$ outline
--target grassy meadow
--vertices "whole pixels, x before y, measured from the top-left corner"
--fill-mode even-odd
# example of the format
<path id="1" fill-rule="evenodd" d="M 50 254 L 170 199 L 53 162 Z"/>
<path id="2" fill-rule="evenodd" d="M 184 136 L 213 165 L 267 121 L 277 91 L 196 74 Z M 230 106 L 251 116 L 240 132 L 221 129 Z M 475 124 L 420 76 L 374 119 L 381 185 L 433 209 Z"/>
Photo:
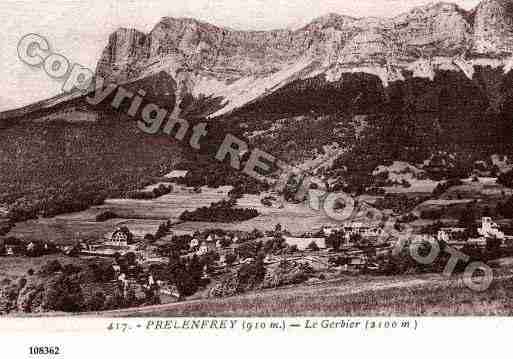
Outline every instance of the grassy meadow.
<path id="1" fill-rule="evenodd" d="M 219 299 L 205 299 L 158 306 L 101 313 L 103 316 L 136 317 L 176 317 L 185 316 L 189 317 L 286 316 L 462 316 L 466 315 L 489 316 L 509 316 L 513 314 L 513 276 L 509 269 L 499 269 L 489 289 L 483 292 L 475 292 L 467 288 L 463 283 L 461 276 L 446 277 L 435 274 L 414 275 L 387 277 L 355 276 L 343 276 L 330 280 L 270 290 L 259 291 L 237 296 Z"/>

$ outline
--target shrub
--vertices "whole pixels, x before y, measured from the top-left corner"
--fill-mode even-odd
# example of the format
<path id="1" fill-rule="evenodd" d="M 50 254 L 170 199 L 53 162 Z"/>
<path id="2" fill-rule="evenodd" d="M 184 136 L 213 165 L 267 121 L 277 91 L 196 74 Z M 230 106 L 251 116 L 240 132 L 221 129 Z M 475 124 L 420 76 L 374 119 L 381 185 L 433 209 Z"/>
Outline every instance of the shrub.
<path id="1" fill-rule="evenodd" d="M 486 243 L 486 251 L 489 252 L 491 253 L 489 254 L 496 254 L 496 255 L 500 254 L 501 244 L 502 246 L 502 240 L 498 238 L 487 238 Z"/>
<path id="2" fill-rule="evenodd" d="M 229 191 L 228 196 L 232 199 L 238 199 L 242 198 L 244 194 L 244 190 L 242 187 L 238 186 Z"/>
<path id="3" fill-rule="evenodd" d="M 237 259 L 237 255 L 234 253 L 227 253 L 225 257 L 225 261 L 227 265 L 227 266 L 231 266 Z"/>
<path id="4" fill-rule="evenodd" d="M 245 264 L 240 267 L 237 273 L 238 284 L 237 289 L 237 293 L 242 293 L 249 289 L 253 289 L 263 281 L 266 273 L 266 269 L 264 265 L 262 256 L 258 256 L 254 262 L 250 264 Z"/>
<path id="5" fill-rule="evenodd" d="M 123 307 L 125 302 L 123 296 L 120 291 L 115 291 L 114 293 L 106 298 L 104 305 L 104 310 L 113 310 L 118 309 Z"/>
<path id="6" fill-rule="evenodd" d="M 471 205 L 467 205 L 467 207 L 461 213 L 460 217 L 458 221 L 458 226 L 464 228 L 465 228 L 469 231 L 470 235 L 474 235 L 477 234 L 477 229 L 476 222 L 477 214 L 476 209 L 475 207 Z"/>
<path id="7" fill-rule="evenodd" d="M 172 192 L 173 191 L 173 187 L 172 185 L 168 185 L 160 184 L 159 186 L 153 189 L 154 198 L 157 198 L 163 196 Z"/>
<path id="8" fill-rule="evenodd" d="M 11 221 L 6 221 L 8 222 L 0 223 L 0 236 L 6 235 L 6 234 L 10 232 L 14 225 Z"/>
<path id="9" fill-rule="evenodd" d="M 272 207 L 272 204 L 274 203 L 270 202 L 272 201 L 266 198 L 262 199 L 261 198 L 261 202 L 264 206 L 268 207 Z"/>
<path id="10" fill-rule="evenodd" d="M 61 264 L 58 260 L 54 260 L 49 262 L 48 262 L 40 269 L 39 274 L 43 276 L 48 276 L 54 274 L 63 270 L 63 268 Z"/>
<path id="11" fill-rule="evenodd" d="M 342 245 L 345 237 L 345 233 L 341 231 L 337 231 L 339 232 L 332 233 L 326 240 L 326 245 L 336 251 L 338 251 Z"/>
<path id="12" fill-rule="evenodd" d="M 143 191 L 130 191 L 132 192 L 128 192 L 126 196 L 131 199 L 138 200 L 150 200 L 155 198 L 155 196 L 153 192 Z"/>
<path id="13" fill-rule="evenodd" d="M 258 254 L 262 248 L 263 245 L 261 241 L 257 241 L 259 242 L 248 242 L 241 245 L 237 248 L 236 252 L 239 258 L 243 259 L 252 258 L 256 258 Z"/>
<path id="14" fill-rule="evenodd" d="M 437 220 L 441 218 L 443 214 L 443 210 L 439 209 L 431 209 L 427 210 L 422 210 L 420 214 L 420 218 L 426 220 Z"/>
<path id="15" fill-rule="evenodd" d="M 292 245 L 287 248 L 287 252 L 290 254 L 297 253 L 299 250 L 297 245 Z"/>
<path id="16" fill-rule="evenodd" d="M 513 218 L 513 197 L 510 197 L 509 199 L 502 203 L 498 203 L 497 208 L 497 213 L 504 217 L 505 218 L 509 218 L 509 219 Z"/>
<path id="17" fill-rule="evenodd" d="M 319 249 L 319 248 L 316 242 L 314 241 L 310 242 L 310 243 L 307 248 L 311 251 L 315 252 L 320 250 Z"/>
<path id="18" fill-rule="evenodd" d="M 158 240 L 164 237 L 169 233 L 171 225 L 169 221 L 168 222 L 162 223 L 159 226 L 154 237 L 155 237 L 155 240 Z"/>
<path id="19" fill-rule="evenodd" d="M 304 282 L 311 278 L 314 273 L 314 271 L 310 264 L 304 263 L 300 263 L 293 261 L 282 261 L 276 269 L 271 272 L 267 274 L 263 284 L 263 288 L 275 288 L 280 286 L 287 285 L 299 284 Z"/>
<path id="20" fill-rule="evenodd" d="M 62 269 L 63 273 L 67 275 L 71 275 L 79 273 L 82 271 L 82 268 L 78 266 L 76 266 L 72 264 L 66 264 Z"/>
<path id="21" fill-rule="evenodd" d="M 149 244 L 152 244 L 156 242 L 156 239 L 154 235 L 150 234 L 146 234 L 144 238 L 144 241 Z"/>
<path id="22" fill-rule="evenodd" d="M 87 311 L 99 311 L 104 310 L 106 302 L 106 297 L 104 293 L 102 292 L 96 292 L 93 296 L 88 299 L 85 306 Z"/>
<path id="23" fill-rule="evenodd" d="M 111 264 L 104 262 L 96 262 L 89 264 L 88 269 L 93 277 L 95 282 L 101 283 L 105 283 L 111 281 L 115 278 L 115 272 Z"/>
<path id="24" fill-rule="evenodd" d="M 459 186 L 463 184 L 463 182 L 458 178 L 453 178 L 438 184 L 433 191 L 432 194 L 434 197 L 438 197 L 444 193 L 449 189 L 452 187 Z"/>
<path id="25" fill-rule="evenodd" d="M 108 220 L 113 219 L 119 217 L 113 212 L 109 211 L 105 211 L 97 215 L 95 219 L 97 223 L 98 222 L 104 222 Z"/>
<path id="26" fill-rule="evenodd" d="M 45 284 L 45 289 L 42 302 L 43 309 L 51 311 L 78 312 L 84 309 L 84 300 L 79 282 L 75 279 L 64 275 L 65 274 L 60 274 L 48 280 Z"/>
<path id="27" fill-rule="evenodd" d="M 265 253 L 282 254 L 283 250 L 287 248 L 287 245 L 285 239 L 281 236 L 277 236 L 271 240 L 265 242 L 263 249 Z"/>
<path id="28" fill-rule="evenodd" d="M 509 188 L 513 188 L 513 170 L 509 170 L 511 171 L 508 171 L 499 175 L 497 182 Z"/>
<path id="29" fill-rule="evenodd" d="M 404 215 L 399 218 L 398 222 L 403 223 L 410 223 L 415 221 L 419 218 L 415 215 L 416 214 L 410 213 Z"/>
<path id="30" fill-rule="evenodd" d="M 20 290 L 24 288 L 25 287 L 27 283 L 27 279 L 25 278 L 20 278 L 17 285 L 18 285 L 18 289 Z"/>
<path id="31" fill-rule="evenodd" d="M 163 184 L 160 184 L 159 186 L 150 191 L 131 191 L 127 193 L 126 197 L 131 198 L 129 199 L 144 200 L 151 200 L 162 196 L 171 193 L 173 190 L 173 186 L 169 184 L 167 185 Z"/>

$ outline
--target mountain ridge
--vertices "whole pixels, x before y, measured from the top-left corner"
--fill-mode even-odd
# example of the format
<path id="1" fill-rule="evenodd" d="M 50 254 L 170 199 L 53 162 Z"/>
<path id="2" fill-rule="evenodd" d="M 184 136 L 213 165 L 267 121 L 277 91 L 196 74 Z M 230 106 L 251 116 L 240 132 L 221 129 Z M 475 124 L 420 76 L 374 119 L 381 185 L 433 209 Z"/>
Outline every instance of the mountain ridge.
<path id="1" fill-rule="evenodd" d="M 405 71 L 413 72 L 414 76 L 432 78 L 437 69 L 464 72 L 468 78 L 473 75 L 475 64 L 503 68 L 506 74 L 513 66 L 513 43 L 509 35 L 513 33 L 513 15 L 511 1 L 485 0 L 469 12 L 454 4 L 445 2 L 427 4 L 390 18 L 359 18 L 331 13 L 317 18 L 301 28 L 294 30 L 283 29 L 264 31 L 249 31 L 235 30 L 190 18 L 163 17 L 147 35 L 134 29 L 118 29 L 111 35 L 97 66 L 97 74 L 110 81 L 121 82 L 150 75 L 159 71 L 165 71 L 178 81 L 179 101 L 190 95 L 196 98 L 220 98 L 223 105 L 206 115 L 215 118 L 229 113 L 297 80 L 311 78 L 323 74 L 330 81 L 337 81 L 341 73 L 363 72 L 378 76 L 385 86 L 394 81 L 403 80 Z"/>

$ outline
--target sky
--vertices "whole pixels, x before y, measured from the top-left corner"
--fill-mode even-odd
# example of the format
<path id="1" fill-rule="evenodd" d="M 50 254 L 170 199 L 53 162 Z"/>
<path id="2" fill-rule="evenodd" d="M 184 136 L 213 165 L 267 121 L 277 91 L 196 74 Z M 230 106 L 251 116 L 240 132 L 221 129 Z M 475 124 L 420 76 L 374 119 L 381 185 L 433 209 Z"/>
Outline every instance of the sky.
<path id="1" fill-rule="evenodd" d="M 49 78 L 42 70 L 31 68 L 20 61 L 17 56 L 17 44 L 22 37 L 29 33 L 37 33 L 48 39 L 54 51 L 65 56 L 71 61 L 82 65 L 94 70 L 110 33 L 121 27 L 131 27 L 148 33 L 163 16 L 192 17 L 218 25 L 244 30 L 266 30 L 280 28 L 295 28 L 305 24 L 317 17 L 330 13 L 335 13 L 359 17 L 375 16 L 380 17 L 391 17 L 409 10 L 413 7 L 430 3 L 426 0 L 211 0 L 148 0 L 142 1 L 120 0 L 0 0 L 0 78 L 2 82 L 0 88 L 0 111 L 23 106 L 59 94 L 63 84 Z M 471 9 L 478 4 L 480 0 L 454 0 L 453 2 L 466 9 Z"/>

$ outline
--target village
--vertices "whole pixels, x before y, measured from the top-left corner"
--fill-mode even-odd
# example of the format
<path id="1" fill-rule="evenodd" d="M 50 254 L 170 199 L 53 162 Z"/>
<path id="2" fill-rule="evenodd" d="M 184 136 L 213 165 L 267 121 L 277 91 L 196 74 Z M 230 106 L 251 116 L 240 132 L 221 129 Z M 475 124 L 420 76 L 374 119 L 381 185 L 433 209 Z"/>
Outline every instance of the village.
<path id="1" fill-rule="evenodd" d="M 246 267 L 254 266 L 258 262 L 265 268 L 283 267 L 285 263 L 300 264 L 311 275 L 315 272 L 318 278 L 324 278 L 330 273 L 357 275 L 362 274 L 384 274 L 396 242 L 402 238 L 402 232 L 387 233 L 381 226 L 349 221 L 339 226 L 324 226 L 295 237 L 279 224 L 273 231 L 262 232 L 257 230 L 250 232 L 222 230 L 218 229 L 198 231 L 173 230 L 174 223 L 168 221 L 162 223 L 155 234 L 148 234 L 143 237 L 134 235 L 127 227 L 121 227 L 96 242 L 80 242 L 74 245 L 56 245 L 52 243 L 26 242 L 13 238 L 4 238 L 0 251 L 4 257 L 35 257 L 58 253 L 69 257 L 106 260 L 113 274 L 111 283 L 120 289 L 124 297 L 139 296 L 141 302 L 151 297 L 153 303 L 165 303 L 184 300 L 201 288 L 213 292 L 216 284 L 230 273 L 238 273 Z M 484 249 L 493 241 L 499 241 L 499 247 L 509 248 L 513 236 L 505 235 L 491 217 L 483 217 L 477 230 L 478 236 L 470 239 L 466 228 L 452 227 L 442 227 L 434 234 L 413 234 L 409 239 L 410 246 L 439 241 L 459 249 L 469 246 Z M 174 274 L 168 272 L 173 261 L 181 263 L 183 270 L 194 270 L 198 281 L 191 292 L 180 287 Z"/>

